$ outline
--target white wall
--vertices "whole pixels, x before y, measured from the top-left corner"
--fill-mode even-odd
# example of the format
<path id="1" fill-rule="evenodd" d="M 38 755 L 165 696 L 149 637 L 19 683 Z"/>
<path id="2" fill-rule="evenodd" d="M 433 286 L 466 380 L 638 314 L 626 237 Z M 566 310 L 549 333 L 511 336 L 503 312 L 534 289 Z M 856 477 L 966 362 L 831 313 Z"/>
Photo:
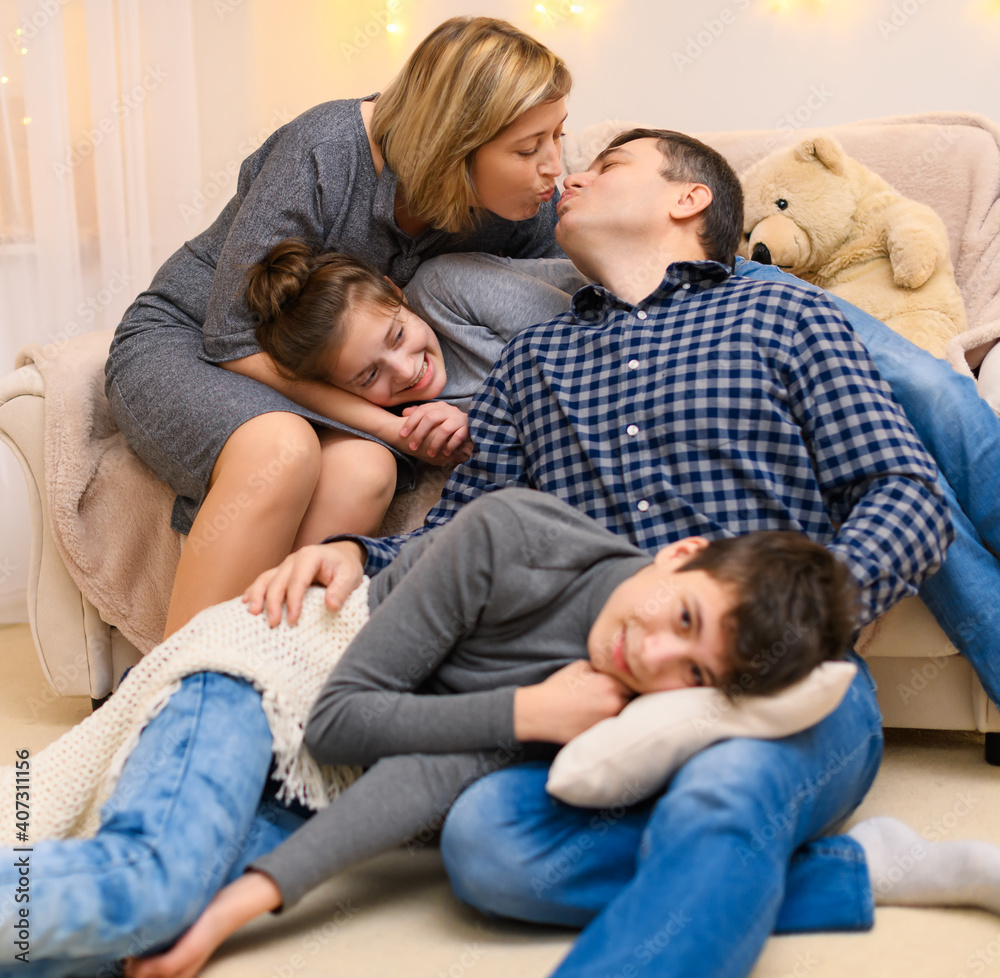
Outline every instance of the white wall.
<path id="1" fill-rule="evenodd" d="M 198 139 L 201 179 L 164 205 L 154 236 L 157 263 L 212 220 L 233 190 L 238 163 L 278 125 L 319 101 L 374 92 L 391 78 L 415 43 L 445 17 L 466 13 L 491 13 L 530 31 L 564 57 L 576 78 L 568 126 L 578 129 L 606 118 L 646 121 L 688 131 L 833 125 L 854 120 L 939 109 L 980 112 L 1000 122 L 1000 89 L 996 68 L 1000 43 L 1000 5 L 994 0 L 675 0 L 579 0 L 583 13 L 569 13 L 570 0 L 544 0 L 551 13 L 536 12 L 536 0 L 492 0 L 488 5 L 449 0 L 190 0 L 195 47 L 195 89 L 188 120 L 178 121 L 177 143 Z M 20 618 L 27 560 L 26 517 L 16 464 L 8 453 L 0 462 L 3 505 L 0 565 L 16 568 L 8 578 L 0 568 L 0 621 Z M 163 16 L 162 0 L 142 0 L 146 16 Z M 170 148 L 163 140 L 149 150 L 159 160 Z M 401 28 L 391 35 L 382 26 L 390 19 Z"/>

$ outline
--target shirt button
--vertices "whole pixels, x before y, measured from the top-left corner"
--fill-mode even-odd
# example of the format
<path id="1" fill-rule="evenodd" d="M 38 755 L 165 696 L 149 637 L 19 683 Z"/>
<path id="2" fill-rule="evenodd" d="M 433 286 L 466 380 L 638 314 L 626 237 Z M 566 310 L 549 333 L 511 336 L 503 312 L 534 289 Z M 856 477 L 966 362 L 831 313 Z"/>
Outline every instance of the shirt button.
<path id="1" fill-rule="evenodd" d="M 647 320 L 647 312 L 641 310 L 636 313 L 637 318 L 641 320 Z"/>
<path id="2" fill-rule="evenodd" d="M 638 434 L 639 430 L 638 425 L 632 424 L 627 427 L 626 431 L 629 435 L 634 436 Z"/>
<path id="3" fill-rule="evenodd" d="M 628 363 L 628 368 L 635 369 L 639 367 L 640 363 L 639 359 L 631 359 Z"/>
<path id="4" fill-rule="evenodd" d="M 690 288 L 690 283 L 683 283 L 681 287 L 681 288 L 686 290 Z"/>
<path id="5" fill-rule="evenodd" d="M 644 499 L 638 501 L 637 505 L 637 509 L 642 512 L 645 512 L 649 510 L 650 506 L 649 502 Z"/>

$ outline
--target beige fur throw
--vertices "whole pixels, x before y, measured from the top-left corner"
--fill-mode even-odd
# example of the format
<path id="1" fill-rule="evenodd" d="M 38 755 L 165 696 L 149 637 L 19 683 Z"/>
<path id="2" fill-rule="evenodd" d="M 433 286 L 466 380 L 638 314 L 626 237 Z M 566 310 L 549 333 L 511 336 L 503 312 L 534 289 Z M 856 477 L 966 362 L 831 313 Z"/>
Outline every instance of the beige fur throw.
<path id="1" fill-rule="evenodd" d="M 142 652 L 147 652 L 162 640 L 174 574 L 182 547 L 182 536 L 169 526 L 174 493 L 133 453 L 116 427 L 104 390 L 104 366 L 112 336 L 111 330 L 81 335 L 64 344 L 28 345 L 18 353 L 17 366 L 34 363 L 45 384 L 44 436 L 45 489 L 56 546 L 72 580 L 100 614 Z"/>
<path id="2" fill-rule="evenodd" d="M 93 836 L 100 825 L 100 809 L 112 793 L 122 769 L 144 726 L 164 707 L 184 676 L 204 671 L 220 672 L 248 679 L 262 692 L 262 705 L 271 731 L 276 765 L 274 775 L 281 783 L 279 800 L 296 800 L 313 809 L 322 808 L 361 773 L 359 768 L 320 766 L 303 746 L 303 730 L 309 712 L 335 662 L 369 617 L 366 578 L 335 616 L 325 608 L 323 588 L 308 589 L 299 622 L 292 628 L 285 622 L 271 630 L 264 614 L 252 616 L 239 598 L 205 610 L 138 662 L 105 705 L 30 759 L 31 798 L 29 840 Z M 14 766 L 0 767 L 0 843 L 16 845 Z"/>

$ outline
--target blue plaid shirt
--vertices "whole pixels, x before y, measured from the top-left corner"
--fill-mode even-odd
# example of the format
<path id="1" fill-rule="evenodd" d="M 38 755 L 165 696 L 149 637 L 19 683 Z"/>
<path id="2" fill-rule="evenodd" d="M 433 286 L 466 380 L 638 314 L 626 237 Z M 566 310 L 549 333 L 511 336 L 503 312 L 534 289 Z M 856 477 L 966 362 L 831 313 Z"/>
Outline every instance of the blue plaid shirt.
<path id="1" fill-rule="evenodd" d="M 715 261 L 672 263 L 658 288 L 634 307 L 598 285 L 578 291 L 567 314 L 523 332 L 508 345 L 469 411 L 469 428 L 477 449 L 472 459 L 455 470 L 420 533 L 450 519 L 461 506 L 483 493 L 511 485 L 550 491 L 649 552 L 689 534 L 717 538 L 763 529 L 798 530 L 829 546 L 846 561 L 862 590 L 862 621 L 871 620 L 908 594 L 941 563 L 951 538 L 951 526 L 933 462 L 843 315 L 825 297 L 792 285 L 735 276 Z M 366 573 L 374 574 L 392 560 L 409 535 L 375 539 L 352 537 L 368 548 Z"/>

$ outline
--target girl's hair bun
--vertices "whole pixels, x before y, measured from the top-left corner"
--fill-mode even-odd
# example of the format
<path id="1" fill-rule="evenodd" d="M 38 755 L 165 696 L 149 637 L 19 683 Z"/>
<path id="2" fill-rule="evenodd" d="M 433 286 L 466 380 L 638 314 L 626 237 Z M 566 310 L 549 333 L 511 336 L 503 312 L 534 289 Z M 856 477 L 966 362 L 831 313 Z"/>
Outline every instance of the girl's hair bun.
<path id="1" fill-rule="evenodd" d="M 246 281 L 246 301 L 252 314 L 258 322 L 273 320 L 298 299 L 306 285 L 315 266 L 315 253 L 303 240 L 291 238 L 283 240 L 273 247 L 263 259 L 249 268 Z"/>

